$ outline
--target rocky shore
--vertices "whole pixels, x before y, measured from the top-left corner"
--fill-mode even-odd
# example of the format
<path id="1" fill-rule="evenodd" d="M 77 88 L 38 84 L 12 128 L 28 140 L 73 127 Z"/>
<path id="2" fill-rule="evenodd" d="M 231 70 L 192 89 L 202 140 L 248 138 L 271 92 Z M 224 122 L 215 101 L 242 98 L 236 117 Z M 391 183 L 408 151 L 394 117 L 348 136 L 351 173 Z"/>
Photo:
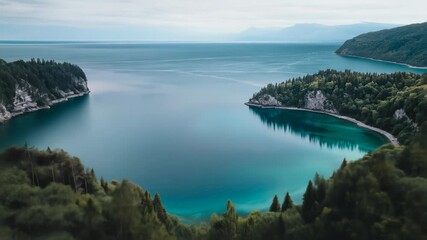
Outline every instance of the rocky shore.
<path id="1" fill-rule="evenodd" d="M 88 94 L 90 91 L 87 85 L 87 78 L 82 69 L 78 66 L 67 62 L 59 63 L 52 60 L 36 59 L 33 58 L 29 61 L 20 60 L 12 62 L 6 62 L 0 58 L 0 72 L 2 72 L 0 79 L 0 124 L 5 122 L 16 116 L 29 112 L 33 112 L 42 109 L 46 109 L 55 104 L 66 101 L 69 99 L 82 96 Z"/>
<path id="2" fill-rule="evenodd" d="M 87 90 L 83 92 L 75 93 L 73 92 L 64 94 L 64 96 L 60 98 L 50 101 L 45 105 L 41 106 L 38 106 L 34 101 L 33 103 L 32 99 L 27 96 L 24 102 L 16 103 L 15 103 L 12 111 L 8 111 L 4 105 L 0 104 L 0 124 L 2 124 L 6 122 L 12 118 L 23 114 L 26 113 L 37 111 L 43 109 L 48 109 L 53 105 L 66 101 L 70 99 L 83 96 L 89 94 L 90 92 L 91 91 Z"/>

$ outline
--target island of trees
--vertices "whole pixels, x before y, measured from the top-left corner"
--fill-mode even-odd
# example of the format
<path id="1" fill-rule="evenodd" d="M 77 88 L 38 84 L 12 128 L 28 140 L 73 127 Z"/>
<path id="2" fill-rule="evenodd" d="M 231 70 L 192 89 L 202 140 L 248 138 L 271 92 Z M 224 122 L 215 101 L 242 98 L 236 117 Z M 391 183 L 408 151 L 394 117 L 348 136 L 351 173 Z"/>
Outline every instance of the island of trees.
<path id="1" fill-rule="evenodd" d="M 225 212 L 219 215 L 214 214 L 208 222 L 195 225 L 182 224 L 178 218 L 167 213 L 159 194 L 153 194 L 129 181 L 107 181 L 102 178 L 97 178 L 94 170 L 85 169 L 78 158 L 69 155 L 61 150 L 37 150 L 26 147 L 6 149 L 0 156 L 0 236 L 5 239 L 245 239 L 427 239 L 427 214 L 427 165 L 426 76 L 405 73 L 387 74 L 365 74 L 329 70 L 317 74 L 266 87 L 258 95 L 271 94 L 287 104 L 302 106 L 300 99 L 308 89 L 322 89 L 338 110 L 371 123 L 398 129 L 397 133 L 405 141 L 405 145 L 395 146 L 387 144 L 355 161 L 344 161 L 328 180 L 317 174 L 308 183 L 301 205 L 294 204 L 289 193 L 284 196 L 272 196 L 272 203 L 268 212 L 255 211 L 246 216 L 239 216 L 233 203 L 229 200 L 225 205 Z M 411 128 L 406 122 L 394 120 L 389 115 L 401 107 L 418 129 Z"/>
<path id="2" fill-rule="evenodd" d="M 427 22 L 423 23 L 415 24 L 363 34 L 347 41 L 336 51 L 337 54 L 342 55 L 362 57 L 388 61 L 406 64 L 418 67 L 427 67 Z"/>

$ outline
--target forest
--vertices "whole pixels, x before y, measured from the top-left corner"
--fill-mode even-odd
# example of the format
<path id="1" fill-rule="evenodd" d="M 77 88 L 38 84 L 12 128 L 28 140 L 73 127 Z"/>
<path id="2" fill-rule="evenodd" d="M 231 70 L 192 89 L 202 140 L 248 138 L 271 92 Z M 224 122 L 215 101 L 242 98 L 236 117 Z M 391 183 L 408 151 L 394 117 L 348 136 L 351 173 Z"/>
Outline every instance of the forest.
<path id="1" fill-rule="evenodd" d="M 370 58 L 406 64 L 418 67 L 427 67 L 427 22 L 414 24 L 373 32 L 362 34 L 352 39 L 346 41 L 336 52 L 337 54 L 347 56 L 354 56 Z"/>
<path id="2" fill-rule="evenodd" d="M 32 59 L 29 61 L 25 61 L 21 60 L 9 63 L 1 59 L 0 60 L 0 104 L 4 105 L 9 110 L 13 110 L 13 103 L 17 88 L 23 89 L 28 92 L 34 101 L 40 106 L 48 105 L 49 101 L 61 98 L 62 96 L 61 92 L 72 92 L 76 93 L 88 91 L 86 84 L 87 81 L 86 76 L 82 69 L 76 65 L 64 62 L 65 63 L 58 63 L 52 60 L 36 59 Z"/>
<path id="3" fill-rule="evenodd" d="M 239 216 L 238 209 L 230 200 L 224 204 L 224 213 L 213 214 L 208 221 L 196 224 L 186 224 L 167 212 L 159 193 L 152 194 L 148 191 L 126 179 L 121 181 L 108 180 L 96 175 L 95 170 L 86 168 L 77 157 L 71 156 L 63 150 L 57 149 L 38 150 L 25 146 L 6 149 L 0 155 L 0 233 L 1 239 L 150 239 L 223 239 L 227 240 L 286 239 L 355 239 L 427 239 L 427 165 L 426 76 L 407 73 L 383 74 L 365 74 L 348 71 L 342 72 L 329 70 L 264 88 L 253 97 L 271 94 L 287 105 L 302 106 L 301 100 L 310 89 L 321 89 L 341 114 L 349 115 L 385 129 L 391 129 L 404 144 L 397 146 L 387 144 L 355 161 L 343 159 L 341 166 L 328 178 L 316 174 L 308 183 L 301 204 L 295 203 L 289 193 L 284 196 L 272 196 L 271 206 L 264 212 L 255 210 L 247 216 Z M 392 114 L 399 108 L 404 109 L 412 124 L 393 119 Z"/>
<path id="4" fill-rule="evenodd" d="M 354 72 L 349 70 L 344 71 L 326 70 L 314 74 L 292 79 L 288 81 L 276 84 L 269 84 L 257 93 L 253 95 L 252 99 L 258 99 L 266 94 L 273 96 L 285 106 L 305 108 L 305 100 L 309 92 L 320 90 L 324 95 L 332 106 L 337 110 L 340 115 L 349 116 L 372 126 L 380 128 L 395 135 L 401 144 L 408 144 L 419 130 L 419 126 L 427 120 L 427 74 L 421 75 L 412 73 L 398 72 L 389 74 L 367 73 Z M 396 116 L 396 111 L 403 113 L 399 116 Z"/>
<path id="5" fill-rule="evenodd" d="M 407 146 L 395 146 L 387 144 L 355 161 L 343 160 L 341 167 L 328 179 L 317 174 L 308 183 L 301 205 L 294 204 L 290 195 L 272 197 L 272 203 L 268 212 L 255 211 L 246 216 L 239 216 L 235 207 L 230 200 L 225 205 L 225 212 L 219 215 L 213 214 L 208 222 L 192 225 L 182 224 L 176 216 L 169 215 L 163 205 L 159 193 L 152 196 L 149 192 L 127 180 L 106 182 L 102 177 L 98 180 L 94 170 L 85 169 L 78 158 L 70 156 L 62 150 L 48 150 L 43 151 L 22 147 L 9 148 L 0 155 L 0 236 L 5 239 L 246 239 L 426 239 L 427 210 L 427 121 L 416 136 Z"/>

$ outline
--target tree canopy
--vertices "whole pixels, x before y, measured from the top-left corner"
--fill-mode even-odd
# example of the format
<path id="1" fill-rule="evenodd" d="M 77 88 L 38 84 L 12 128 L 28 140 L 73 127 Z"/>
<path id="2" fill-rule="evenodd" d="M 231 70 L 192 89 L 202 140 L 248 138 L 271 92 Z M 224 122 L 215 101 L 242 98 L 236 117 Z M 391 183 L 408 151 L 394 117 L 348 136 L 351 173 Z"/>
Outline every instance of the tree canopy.
<path id="1" fill-rule="evenodd" d="M 413 24 L 400 27 L 362 34 L 352 39 L 346 41 L 336 52 L 341 55 L 346 55 L 363 57 L 389 61 L 407 64 L 419 67 L 427 67 L 427 22 L 423 23 Z"/>
<path id="2" fill-rule="evenodd" d="M 427 119 L 427 74 L 421 75 L 411 73 L 399 72 L 389 74 L 367 73 L 353 72 L 348 70 L 344 71 L 326 70 L 310 75 L 291 79 L 285 82 L 274 84 L 269 84 L 254 95 L 252 99 L 258 99 L 267 94 L 273 96 L 285 106 L 304 108 L 307 96 L 311 92 L 316 91 L 320 91 L 341 115 L 352 117 L 369 125 L 377 127 L 391 133 L 398 138 L 399 142 L 407 145 L 419 130 L 419 126 Z"/>
<path id="3" fill-rule="evenodd" d="M 12 110 L 12 104 L 16 95 L 17 88 L 24 89 L 40 107 L 47 105 L 49 101 L 62 98 L 61 92 L 72 92 L 76 93 L 83 92 L 88 90 L 86 85 L 87 79 L 85 74 L 81 68 L 76 65 L 68 63 L 58 63 L 52 60 L 37 59 L 33 59 L 26 61 L 21 60 L 8 63 L 0 58 L 0 104 L 4 105 L 8 110 Z"/>

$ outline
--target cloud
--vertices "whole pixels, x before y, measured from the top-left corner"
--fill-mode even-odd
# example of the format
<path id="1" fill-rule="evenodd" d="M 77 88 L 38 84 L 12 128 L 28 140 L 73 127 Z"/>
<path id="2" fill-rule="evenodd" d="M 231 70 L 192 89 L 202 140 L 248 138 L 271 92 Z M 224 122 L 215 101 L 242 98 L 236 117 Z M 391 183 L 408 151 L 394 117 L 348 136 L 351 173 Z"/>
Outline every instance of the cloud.
<path id="1" fill-rule="evenodd" d="M 376 22 L 398 23 L 402 24 L 426 21 L 425 9 L 427 9 L 427 0 L 409 0 L 405 1 L 397 0 L 324 0 L 320 1 L 308 0 L 169 0 L 32 0 L 0 0 L 0 23 L 51 25 L 74 27 L 107 27 L 111 26 L 174 27 L 197 31 L 212 33 L 226 33 L 239 31 L 252 27 L 283 27 L 298 23 L 347 24 L 365 21 Z"/>

